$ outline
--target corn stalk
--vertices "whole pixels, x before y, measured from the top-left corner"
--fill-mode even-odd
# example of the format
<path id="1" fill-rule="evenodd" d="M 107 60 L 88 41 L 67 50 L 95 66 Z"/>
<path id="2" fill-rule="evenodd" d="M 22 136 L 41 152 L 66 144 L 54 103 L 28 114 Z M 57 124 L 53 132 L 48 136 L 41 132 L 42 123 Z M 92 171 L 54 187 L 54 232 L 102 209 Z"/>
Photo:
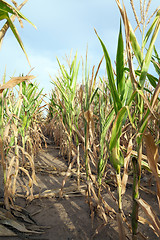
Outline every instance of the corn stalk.
<path id="1" fill-rule="evenodd" d="M 129 21 L 127 15 L 124 5 L 121 8 L 120 1 L 116 0 L 116 2 L 119 8 L 122 18 L 124 22 L 126 37 L 126 41 L 128 60 L 130 75 L 134 89 L 136 94 L 137 112 L 139 118 L 138 131 L 136 139 L 137 139 L 137 152 L 138 160 L 133 160 L 134 177 L 133 192 L 133 200 L 132 223 L 132 229 L 133 239 L 137 239 L 138 213 L 138 205 L 137 201 L 139 197 L 139 188 L 141 176 L 141 171 L 142 149 L 142 139 L 146 129 L 149 120 L 149 116 L 153 113 L 153 108 L 158 97 L 157 92 L 159 92 L 159 86 L 156 86 L 155 93 L 154 93 L 150 103 L 147 102 L 144 96 L 144 86 L 146 79 L 149 67 L 151 61 L 154 44 L 156 40 L 160 25 L 160 11 L 158 11 L 156 16 L 154 20 L 146 34 L 144 39 L 142 35 L 142 49 L 139 45 L 137 39 Z M 137 82 L 135 75 L 135 71 L 133 67 L 131 49 L 130 44 L 131 46 L 136 58 L 138 63 L 140 67 L 140 76 Z M 149 38 L 152 35 L 149 46 L 146 52 L 145 57 L 143 51 Z M 147 110 L 144 115 L 144 102 L 147 103 Z M 152 78 L 148 78 L 149 80 Z M 152 80 L 153 82 L 153 77 Z"/>
<path id="2" fill-rule="evenodd" d="M 114 76 L 113 69 L 109 55 L 106 48 L 104 44 L 98 35 L 97 33 L 97 35 L 100 41 L 104 54 L 106 62 L 106 66 L 109 84 L 112 99 L 114 108 L 115 119 L 117 119 L 118 113 L 126 103 L 127 100 L 130 93 L 132 89 L 128 92 L 129 88 L 126 86 L 130 86 L 130 83 L 128 77 L 125 77 L 124 66 L 124 54 L 123 39 L 122 35 L 121 24 L 120 25 L 120 29 L 119 34 L 117 51 L 116 66 L 116 79 L 114 79 Z M 125 122 L 126 117 L 124 113 L 123 117 L 119 123 L 119 133 L 115 133 L 112 130 L 112 133 L 109 146 L 110 157 L 110 161 L 115 169 L 116 171 L 118 189 L 118 199 L 119 211 L 121 212 L 122 208 L 121 193 L 121 177 L 120 170 L 122 165 L 123 167 L 123 156 L 120 150 L 120 139 L 122 126 Z M 113 117 L 113 111 L 112 114 L 112 118 L 108 118 L 107 128 L 103 129 L 102 133 L 104 130 L 102 141 L 104 141 L 104 137 Z M 115 134 L 116 134 L 116 140 L 115 138 Z"/>

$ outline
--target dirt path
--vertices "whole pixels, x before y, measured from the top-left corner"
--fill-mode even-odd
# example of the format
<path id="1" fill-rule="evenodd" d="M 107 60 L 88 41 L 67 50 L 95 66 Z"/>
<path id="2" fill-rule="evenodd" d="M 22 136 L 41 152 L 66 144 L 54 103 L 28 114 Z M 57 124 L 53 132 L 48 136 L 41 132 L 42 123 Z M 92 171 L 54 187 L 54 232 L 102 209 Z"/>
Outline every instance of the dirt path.
<path id="1" fill-rule="evenodd" d="M 101 219 L 97 218 L 93 223 L 93 227 L 91 221 L 89 205 L 85 202 L 85 192 L 79 193 L 80 192 L 75 192 L 77 188 L 77 182 L 76 177 L 72 173 L 65 185 L 64 193 L 65 197 L 61 199 L 57 197 L 49 198 L 43 198 L 35 200 L 28 206 L 27 205 L 27 210 L 31 213 L 39 212 L 33 217 L 39 225 L 44 225 L 50 227 L 45 232 L 45 233 L 42 237 L 49 240 L 73 240 L 80 239 L 84 240 L 91 239 L 96 230 L 102 223 Z M 39 155 L 36 160 L 37 176 L 38 182 L 42 192 L 49 189 L 51 190 L 51 193 L 57 192 L 61 186 L 63 180 L 67 169 L 67 162 L 59 156 L 59 150 L 54 146 L 49 146 L 48 149 L 45 149 L 39 153 Z M 98 236 L 94 237 L 94 239 L 118 239 L 116 231 L 112 229 L 110 232 L 111 227 L 107 226 L 101 232 Z M 81 185 L 85 185 L 82 182 Z"/>
<path id="2" fill-rule="evenodd" d="M 67 167 L 67 163 L 59 156 L 59 149 L 51 145 L 46 149 L 40 151 L 35 161 L 37 179 L 39 186 L 35 188 L 35 193 L 37 194 L 37 198 L 30 203 L 28 205 L 24 199 L 17 199 L 17 204 L 18 204 L 25 208 L 36 222 L 38 226 L 44 226 L 44 233 L 37 236 L 31 236 L 29 239 L 64 240 L 88 240 L 93 239 L 98 240 L 115 239 L 113 240 L 119 239 L 116 219 L 108 217 L 108 223 L 106 226 L 102 227 L 98 234 L 94 235 L 97 228 L 101 226 L 102 222 L 100 216 L 95 215 L 92 225 L 89 206 L 86 202 L 84 187 L 81 192 L 76 192 L 77 186 L 76 174 L 71 174 L 66 184 L 65 197 L 59 199 L 58 190 L 60 189 Z M 128 185 L 127 193 L 123 198 L 123 205 L 126 215 L 130 222 L 131 202 L 131 189 Z M 157 239 L 150 228 L 141 224 L 140 226 L 140 230 L 144 235 L 149 237 L 146 239 Z M 145 199 L 157 208 L 156 197 L 143 192 L 142 194 Z M 111 206 L 117 211 L 116 204 L 110 194 L 106 193 L 105 192 L 104 197 Z M 21 237 L 14 237 L 10 238 L 0 237 L 0 240 L 4 239 L 13 240 L 27 239 L 29 238 Z M 116 197 L 116 188 L 113 193 Z M 44 199 L 44 195 L 50 196 L 50 198 L 46 197 Z M 85 188 L 85 183 L 81 182 L 81 183 Z"/>

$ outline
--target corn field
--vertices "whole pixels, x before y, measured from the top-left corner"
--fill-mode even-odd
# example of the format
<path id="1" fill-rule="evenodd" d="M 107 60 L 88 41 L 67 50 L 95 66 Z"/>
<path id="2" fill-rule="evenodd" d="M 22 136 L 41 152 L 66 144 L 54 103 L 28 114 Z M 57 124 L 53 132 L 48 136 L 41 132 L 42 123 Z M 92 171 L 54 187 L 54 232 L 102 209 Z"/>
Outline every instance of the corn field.
<path id="1" fill-rule="evenodd" d="M 116 219 L 120 239 L 147 239 L 141 232 L 140 224 L 148 224 L 148 228 L 152 229 L 154 236 L 160 238 L 160 222 L 159 215 L 152 206 L 141 197 L 141 190 L 146 191 L 153 180 L 156 185 L 155 193 L 160 211 L 160 174 L 159 170 L 160 156 L 160 57 L 154 43 L 159 39 L 160 17 L 160 7 L 156 8 L 152 15 L 148 16 L 149 7 L 152 1 L 139 1 L 140 12 L 135 9 L 134 0 L 130 1 L 137 28 L 133 29 L 128 17 L 126 8 L 119 0 L 115 0 L 120 13 L 121 18 L 117 43 L 117 52 L 115 58 L 115 68 L 112 64 L 110 56 L 103 39 L 95 28 L 95 37 L 99 43 L 103 56 L 98 66 L 93 66 L 91 71 L 88 66 L 88 51 L 82 61 L 78 59 L 78 52 L 73 58 L 71 54 L 63 64 L 57 59 L 59 68 L 57 76 L 50 76 L 53 88 L 50 94 L 46 98 L 30 71 L 26 76 L 13 77 L 7 81 L 4 72 L 3 83 L 0 87 L 0 136 L 1 170 L 2 185 L 4 201 L 1 205 L 9 212 L 13 213 L 13 209 L 18 211 L 15 204 L 17 198 L 23 198 L 30 202 L 40 197 L 34 191 L 34 186 L 38 186 L 36 178 L 36 166 L 35 157 L 43 148 L 47 148 L 47 141 L 53 144 L 59 149 L 59 153 L 67 164 L 67 169 L 60 188 L 57 190 L 59 199 L 63 199 L 65 195 L 64 191 L 66 184 L 70 179 L 73 167 L 75 169 L 76 183 L 76 192 L 80 193 L 85 192 L 84 197 L 90 210 L 91 224 L 96 220 L 96 214 L 101 215 L 101 225 L 96 229 L 95 236 L 107 226 L 109 217 Z M 24 47 L 14 23 L 16 16 L 22 26 L 22 20 L 26 20 L 35 27 L 29 20 L 20 13 L 20 9 L 25 5 L 27 1 L 18 6 L 13 0 L 14 7 L 4 1 L 0 1 L 0 10 L 2 18 L 7 20 L 0 33 L 1 44 L 8 27 L 11 29 L 21 48 L 29 61 Z M 130 216 L 126 216 L 126 210 L 123 202 L 129 185 L 131 185 L 130 199 L 131 203 Z M 103 61 L 106 65 L 106 75 L 101 77 L 98 73 Z M 111 206 L 105 196 L 107 192 L 114 199 L 115 207 Z M 143 178 L 147 179 L 148 187 L 144 188 L 141 184 Z M 154 69 L 154 74 L 148 71 L 151 64 Z M 138 30 L 141 36 L 141 42 L 136 36 Z M 20 182 L 21 177 L 26 178 L 24 183 Z M 139 212 L 143 212 L 146 218 L 141 216 Z M 49 193 L 42 197 L 50 197 Z M 116 189 L 116 195 L 111 192 Z M 151 191 L 147 193 L 152 195 Z"/>

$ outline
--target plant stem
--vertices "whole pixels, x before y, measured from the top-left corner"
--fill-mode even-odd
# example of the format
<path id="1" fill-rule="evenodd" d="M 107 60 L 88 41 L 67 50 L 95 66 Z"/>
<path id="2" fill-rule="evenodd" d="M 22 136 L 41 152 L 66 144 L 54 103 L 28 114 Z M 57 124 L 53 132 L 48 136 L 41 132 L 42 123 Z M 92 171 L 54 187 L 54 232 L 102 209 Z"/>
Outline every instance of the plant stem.
<path id="1" fill-rule="evenodd" d="M 80 187 L 80 154 L 79 149 L 79 145 L 78 143 L 77 150 L 77 188 L 79 191 Z"/>
<path id="2" fill-rule="evenodd" d="M 134 240 L 138 239 L 137 238 L 136 234 L 137 236 L 138 220 L 138 204 L 136 200 L 139 198 L 139 192 L 140 176 L 140 169 L 139 164 L 137 158 L 133 157 L 132 159 L 133 167 L 133 193 L 132 198 L 133 198 L 132 215 L 132 239 Z"/>
<path id="3" fill-rule="evenodd" d="M 86 129 L 85 134 L 86 132 L 85 139 L 85 162 L 86 172 L 87 180 L 89 180 L 89 175 L 88 171 L 89 167 L 88 164 L 89 166 L 89 158 L 88 154 L 89 144 L 89 124 L 90 123 L 86 122 Z"/>
<path id="4" fill-rule="evenodd" d="M 117 181 L 117 183 L 118 187 L 117 185 L 118 199 L 118 205 L 119 211 L 121 214 L 122 210 L 122 205 L 121 190 L 121 176 L 120 171 L 120 167 L 118 164 L 116 175 Z"/>

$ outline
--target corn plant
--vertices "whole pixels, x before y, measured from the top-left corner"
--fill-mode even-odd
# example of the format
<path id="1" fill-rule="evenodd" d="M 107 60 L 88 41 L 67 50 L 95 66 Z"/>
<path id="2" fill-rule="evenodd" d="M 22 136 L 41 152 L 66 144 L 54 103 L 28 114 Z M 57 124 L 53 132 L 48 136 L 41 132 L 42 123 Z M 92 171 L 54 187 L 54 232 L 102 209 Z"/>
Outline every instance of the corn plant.
<path id="1" fill-rule="evenodd" d="M 26 197 L 32 201 L 33 195 L 33 185 L 38 183 L 36 181 L 34 162 L 34 155 L 41 146 L 42 140 L 45 140 L 41 130 L 41 123 L 43 120 L 39 110 L 43 107 L 41 104 L 42 100 L 40 95 L 42 91 L 38 91 L 36 83 L 20 83 L 19 88 L 18 95 L 16 89 L 8 91 L 6 96 L 5 103 L 3 124 L 4 124 L 4 134 L 3 141 L 4 139 L 5 160 L 7 167 L 5 194 L 10 200 L 15 197 L 18 193 L 18 187 L 17 180 L 19 175 L 23 172 L 28 179 L 28 185 L 26 182 L 26 186 L 22 188 L 26 193 Z M 28 117 L 26 122 L 26 116 Z"/>
<path id="2" fill-rule="evenodd" d="M 19 106 L 19 109 L 14 109 L 17 110 L 20 112 L 19 118 L 20 118 L 22 122 L 22 126 L 23 127 L 19 128 L 20 135 L 22 136 L 22 145 L 25 152 L 26 148 L 26 143 L 28 142 L 30 146 L 32 153 L 32 145 L 31 136 L 27 135 L 28 130 L 33 127 L 33 124 L 35 116 L 38 114 L 37 109 L 38 108 L 39 108 L 42 102 L 42 99 L 40 98 L 41 92 L 42 94 L 43 88 L 42 90 L 38 92 L 38 85 L 37 87 L 36 83 L 29 83 L 23 82 L 21 88 L 20 86 L 20 90 L 22 87 L 22 91 L 21 96 L 23 100 L 21 106 Z M 24 160 L 23 158 L 23 162 L 24 164 Z M 23 157 L 24 159 L 24 154 Z"/>
<path id="3" fill-rule="evenodd" d="M 69 162 L 71 161 L 73 148 L 72 141 L 73 133 L 73 125 L 78 126 L 79 107 L 76 98 L 77 78 L 78 77 L 79 65 L 80 63 L 77 64 L 77 54 L 76 54 L 73 61 L 72 62 L 69 67 L 68 73 L 66 69 L 63 64 L 62 66 L 58 59 L 57 58 L 61 74 L 62 75 L 55 80 L 57 81 L 53 80 L 52 81 L 56 88 L 59 93 L 59 95 L 58 100 L 56 95 L 55 99 L 52 94 L 51 105 L 52 107 L 53 105 L 54 110 L 56 110 L 59 116 L 62 126 L 64 132 L 67 138 L 66 141 L 67 139 L 68 156 Z M 76 138 L 76 144 L 78 147 L 78 138 Z"/>
<path id="4" fill-rule="evenodd" d="M 132 166 L 133 176 L 133 206 L 131 219 L 133 239 L 136 239 L 138 223 L 138 207 L 141 206 L 145 211 L 148 205 L 139 197 L 139 188 L 141 176 L 141 166 L 145 167 L 154 174 L 157 184 L 157 197 L 159 202 L 160 196 L 160 188 L 157 165 L 159 140 L 159 85 L 159 80 L 147 71 L 151 61 L 159 75 L 159 57 L 154 45 L 159 29 L 159 10 L 150 26 L 145 24 L 151 0 L 143 8 L 140 0 L 140 9 L 147 10 L 140 15 L 146 19 L 139 21 L 134 8 L 133 1 L 130 1 L 133 9 L 137 24 L 137 28 L 141 29 L 142 35 L 142 46 L 140 46 L 130 23 L 128 19 L 125 7 L 121 7 L 120 1 L 116 0 L 118 6 L 123 20 L 126 36 L 126 52 L 124 46 L 122 32 L 122 24 L 120 23 L 116 60 L 116 68 L 114 71 L 108 51 L 100 37 L 97 35 L 103 50 L 106 64 L 107 75 L 107 79 L 101 77 L 98 82 L 97 77 L 100 64 L 95 74 L 93 66 L 91 77 L 88 66 L 86 53 L 85 67 L 82 62 L 83 73 L 81 82 L 77 82 L 79 69 L 75 59 L 69 65 L 69 70 L 58 61 L 60 72 L 60 76 L 53 80 L 54 88 L 50 99 L 49 112 L 48 116 L 50 125 L 50 130 L 54 129 L 54 138 L 60 146 L 61 154 L 68 152 L 69 166 L 70 171 L 77 155 L 77 163 L 79 166 L 78 159 L 82 159 L 81 163 L 83 168 L 85 166 L 87 189 L 92 221 L 94 214 L 93 202 L 96 202 L 97 209 L 100 209 L 105 225 L 107 222 L 106 212 L 112 211 L 117 217 L 120 235 L 125 238 L 124 231 L 122 234 L 122 219 L 127 222 L 123 211 L 122 200 L 122 196 L 125 192 L 128 176 L 128 168 Z M 118 195 L 118 206 L 119 212 L 116 214 L 115 210 L 109 206 L 103 198 L 103 191 L 106 191 L 106 179 L 108 170 L 107 167 L 115 170 Z M 156 233 L 159 234 L 159 222 L 152 212 L 147 212 L 148 216 L 152 219 L 152 225 Z M 143 144 L 144 140 L 146 143 L 146 149 L 148 160 L 148 164 L 142 160 L 142 151 L 145 150 Z M 156 135 L 156 140 L 153 136 L 155 129 L 158 129 Z M 150 27 L 145 35 L 145 26 Z M 137 68 L 133 69 L 133 62 L 137 64 Z M 151 85 L 154 92 L 151 91 L 150 86 Z M 125 53 L 127 53 L 127 57 L 125 59 Z M 127 134 L 127 139 L 123 136 Z M 64 146 L 62 146 L 62 137 Z M 151 38 L 150 44 L 148 39 Z"/>
<path id="5" fill-rule="evenodd" d="M 1 125 L 1 136 L 0 140 L 1 144 L 1 151 L 2 163 L 4 174 L 4 182 L 5 186 L 4 191 L 4 199 L 6 208 L 9 209 L 10 207 L 9 201 L 10 197 L 10 187 L 11 185 L 10 172 L 12 168 L 14 163 L 16 164 L 16 167 L 15 180 L 17 175 L 18 161 L 18 150 L 17 145 L 16 143 L 15 152 L 16 156 L 12 158 L 6 173 L 6 163 L 4 151 L 4 141 L 8 134 L 10 127 L 14 133 L 14 137 L 17 144 L 18 130 L 15 124 L 12 123 L 12 119 L 13 115 L 9 113 L 6 103 L 6 96 L 7 92 L 4 92 L 5 89 L 12 88 L 16 86 L 18 84 L 29 79 L 33 79 L 35 77 L 31 76 L 25 76 L 27 77 L 23 77 L 13 78 L 6 83 L 5 83 L 0 87 L 1 101 L 2 105 L 1 106 L 1 112 L 0 119 Z M 6 127 L 5 124 L 4 120 L 7 119 L 6 115 L 7 117 L 8 115 L 8 122 Z M 3 97 L 3 92 L 5 93 Z"/>
<path id="6" fill-rule="evenodd" d="M 80 90 L 81 91 L 80 96 L 81 110 L 83 115 L 84 127 L 84 140 L 85 138 L 84 145 L 84 152 L 85 166 L 87 178 L 88 182 L 90 178 L 89 176 L 90 168 L 89 158 L 90 144 L 91 136 L 90 136 L 91 134 L 93 139 L 94 135 L 94 108 L 93 101 L 97 93 L 98 89 L 97 87 L 96 89 L 96 76 L 97 74 L 94 75 L 94 69 L 93 67 L 92 76 L 90 80 L 89 72 L 87 64 L 87 53 L 86 51 L 86 55 L 85 68 L 82 70 L 84 71 L 83 75 L 84 85 L 83 82 Z M 84 90 L 82 87 L 82 86 L 84 86 Z"/>
<path id="7" fill-rule="evenodd" d="M 156 16 L 154 20 L 146 34 L 142 33 L 142 47 L 140 48 L 134 32 L 129 21 L 127 17 L 126 11 L 124 5 L 122 10 L 122 8 L 119 1 L 116 1 L 123 19 L 125 28 L 126 36 L 126 42 L 128 58 L 128 62 L 130 73 L 130 75 L 135 93 L 137 108 L 139 119 L 138 130 L 136 139 L 137 141 L 137 149 L 138 161 L 135 157 L 133 160 L 134 177 L 133 190 L 133 202 L 132 223 L 133 239 L 136 239 L 138 218 L 138 205 L 137 201 L 139 198 L 139 189 L 141 174 L 142 147 L 142 140 L 146 130 L 149 119 L 152 114 L 154 115 L 153 107 L 155 106 L 155 102 L 157 99 L 159 91 L 159 82 L 157 86 L 149 104 L 146 100 L 144 96 L 144 85 L 146 80 L 147 74 L 149 67 L 151 61 L 154 44 L 156 40 L 160 25 L 160 12 L 158 11 Z M 130 43 L 134 53 L 139 65 L 140 69 L 140 75 L 138 81 L 136 80 L 134 68 L 133 68 L 131 52 Z M 144 49 L 148 40 L 151 35 L 152 35 L 150 43 L 145 55 L 144 54 Z M 143 112 L 144 108 L 144 101 L 147 105 L 147 109 L 146 112 Z M 117 120 L 117 125 L 120 120 L 120 116 Z M 133 5 L 133 0 L 132 3 Z"/>
<path id="8" fill-rule="evenodd" d="M 18 149 L 17 147 L 15 148 L 16 156 L 17 157 L 13 158 L 8 169 L 8 171 L 6 175 L 6 170 L 4 154 L 4 138 L 6 134 L 7 136 L 6 132 L 9 131 L 9 125 L 11 121 L 11 118 L 9 118 L 9 122 L 7 126 L 7 130 L 5 129 L 4 120 L 4 115 L 6 99 L 5 100 L 6 91 L 3 97 L 3 91 L 6 89 L 11 88 L 22 82 L 33 78 L 33 76 L 27 76 L 25 77 L 13 78 L 6 83 L 3 84 L 0 88 L 0 92 L 1 104 L 2 102 L 0 113 L 1 111 L 0 117 L 1 139 L 0 139 L 2 162 L 4 173 L 4 179 L 5 187 L 4 196 L 6 208 L 9 209 L 9 200 L 10 196 L 9 191 L 11 183 L 10 178 L 10 172 L 12 168 L 14 161 L 16 165 L 15 170 L 16 168 L 15 178 L 16 180 L 16 178 L 18 171 Z M 27 58 L 28 62 L 29 62 L 25 49 L 15 26 L 13 22 L 16 16 L 17 17 L 22 27 L 22 19 L 27 21 L 34 26 L 28 19 L 19 12 L 19 10 L 2 0 L 0 3 L 0 20 L 2 20 L 6 19 L 7 21 L 2 28 L 0 32 L 0 38 L 1 44 L 5 34 L 9 27 L 12 31 L 19 44 Z M 15 140 L 17 143 L 17 138 L 18 136 L 17 132 L 17 128 L 13 123 L 12 125 L 12 129 L 15 135 Z M 25 2 L 23 2 L 18 8 L 20 9 L 24 6 Z M 14 3 L 17 8 L 17 3 L 15 1 Z M 11 13 L 14 16 L 10 16 Z M 15 185 L 15 180 L 14 181 L 14 187 Z"/>
<path id="9" fill-rule="evenodd" d="M 122 34 L 121 25 L 120 23 L 120 28 L 118 42 L 117 50 L 116 67 L 116 79 L 114 79 L 114 76 L 113 69 L 109 55 L 106 48 L 104 44 L 98 35 L 97 33 L 97 35 L 100 41 L 105 56 L 107 73 L 109 85 L 113 103 L 113 104 L 114 113 L 117 119 L 118 115 L 118 114 L 121 109 L 125 109 L 125 105 L 127 105 L 128 101 L 127 101 L 131 91 L 132 91 L 132 87 L 130 83 L 130 80 L 127 75 L 125 78 L 124 59 L 124 51 Z M 118 136 L 117 133 L 112 131 L 112 133 L 108 149 L 110 153 L 110 161 L 115 169 L 116 171 L 117 181 L 118 187 L 119 205 L 119 209 L 121 212 L 122 208 L 121 197 L 121 182 L 120 169 L 122 165 L 123 167 L 123 156 L 120 149 L 120 137 L 122 133 L 122 127 L 124 124 L 125 120 L 125 116 L 124 115 L 119 124 L 117 131 L 118 129 Z M 103 136 L 102 142 L 103 141 L 106 134 L 106 132 L 112 120 L 113 116 L 113 110 L 112 110 L 105 124 L 105 128 L 102 132 Z M 102 143 L 101 141 L 101 146 L 103 147 Z M 100 161 L 103 163 L 103 160 Z"/>
<path id="10" fill-rule="evenodd" d="M 108 94 L 110 90 L 106 85 L 105 87 L 105 83 L 102 83 L 102 86 L 104 86 L 100 88 L 99 95 L 99 111 L 100 137 L 100 157 L 98 165 L 98 174 L 97 178 L 99 186 L 99 195 L 103 176 L 107 162 L 108 158 L 109 141 L 109 137 L 107 134 L 108 130 L 110 126 L 113 121 L 114 117 L 114 110 L 115 109 L 111 108 L 110 102 L 108 97 L 107 99 Z"/>

